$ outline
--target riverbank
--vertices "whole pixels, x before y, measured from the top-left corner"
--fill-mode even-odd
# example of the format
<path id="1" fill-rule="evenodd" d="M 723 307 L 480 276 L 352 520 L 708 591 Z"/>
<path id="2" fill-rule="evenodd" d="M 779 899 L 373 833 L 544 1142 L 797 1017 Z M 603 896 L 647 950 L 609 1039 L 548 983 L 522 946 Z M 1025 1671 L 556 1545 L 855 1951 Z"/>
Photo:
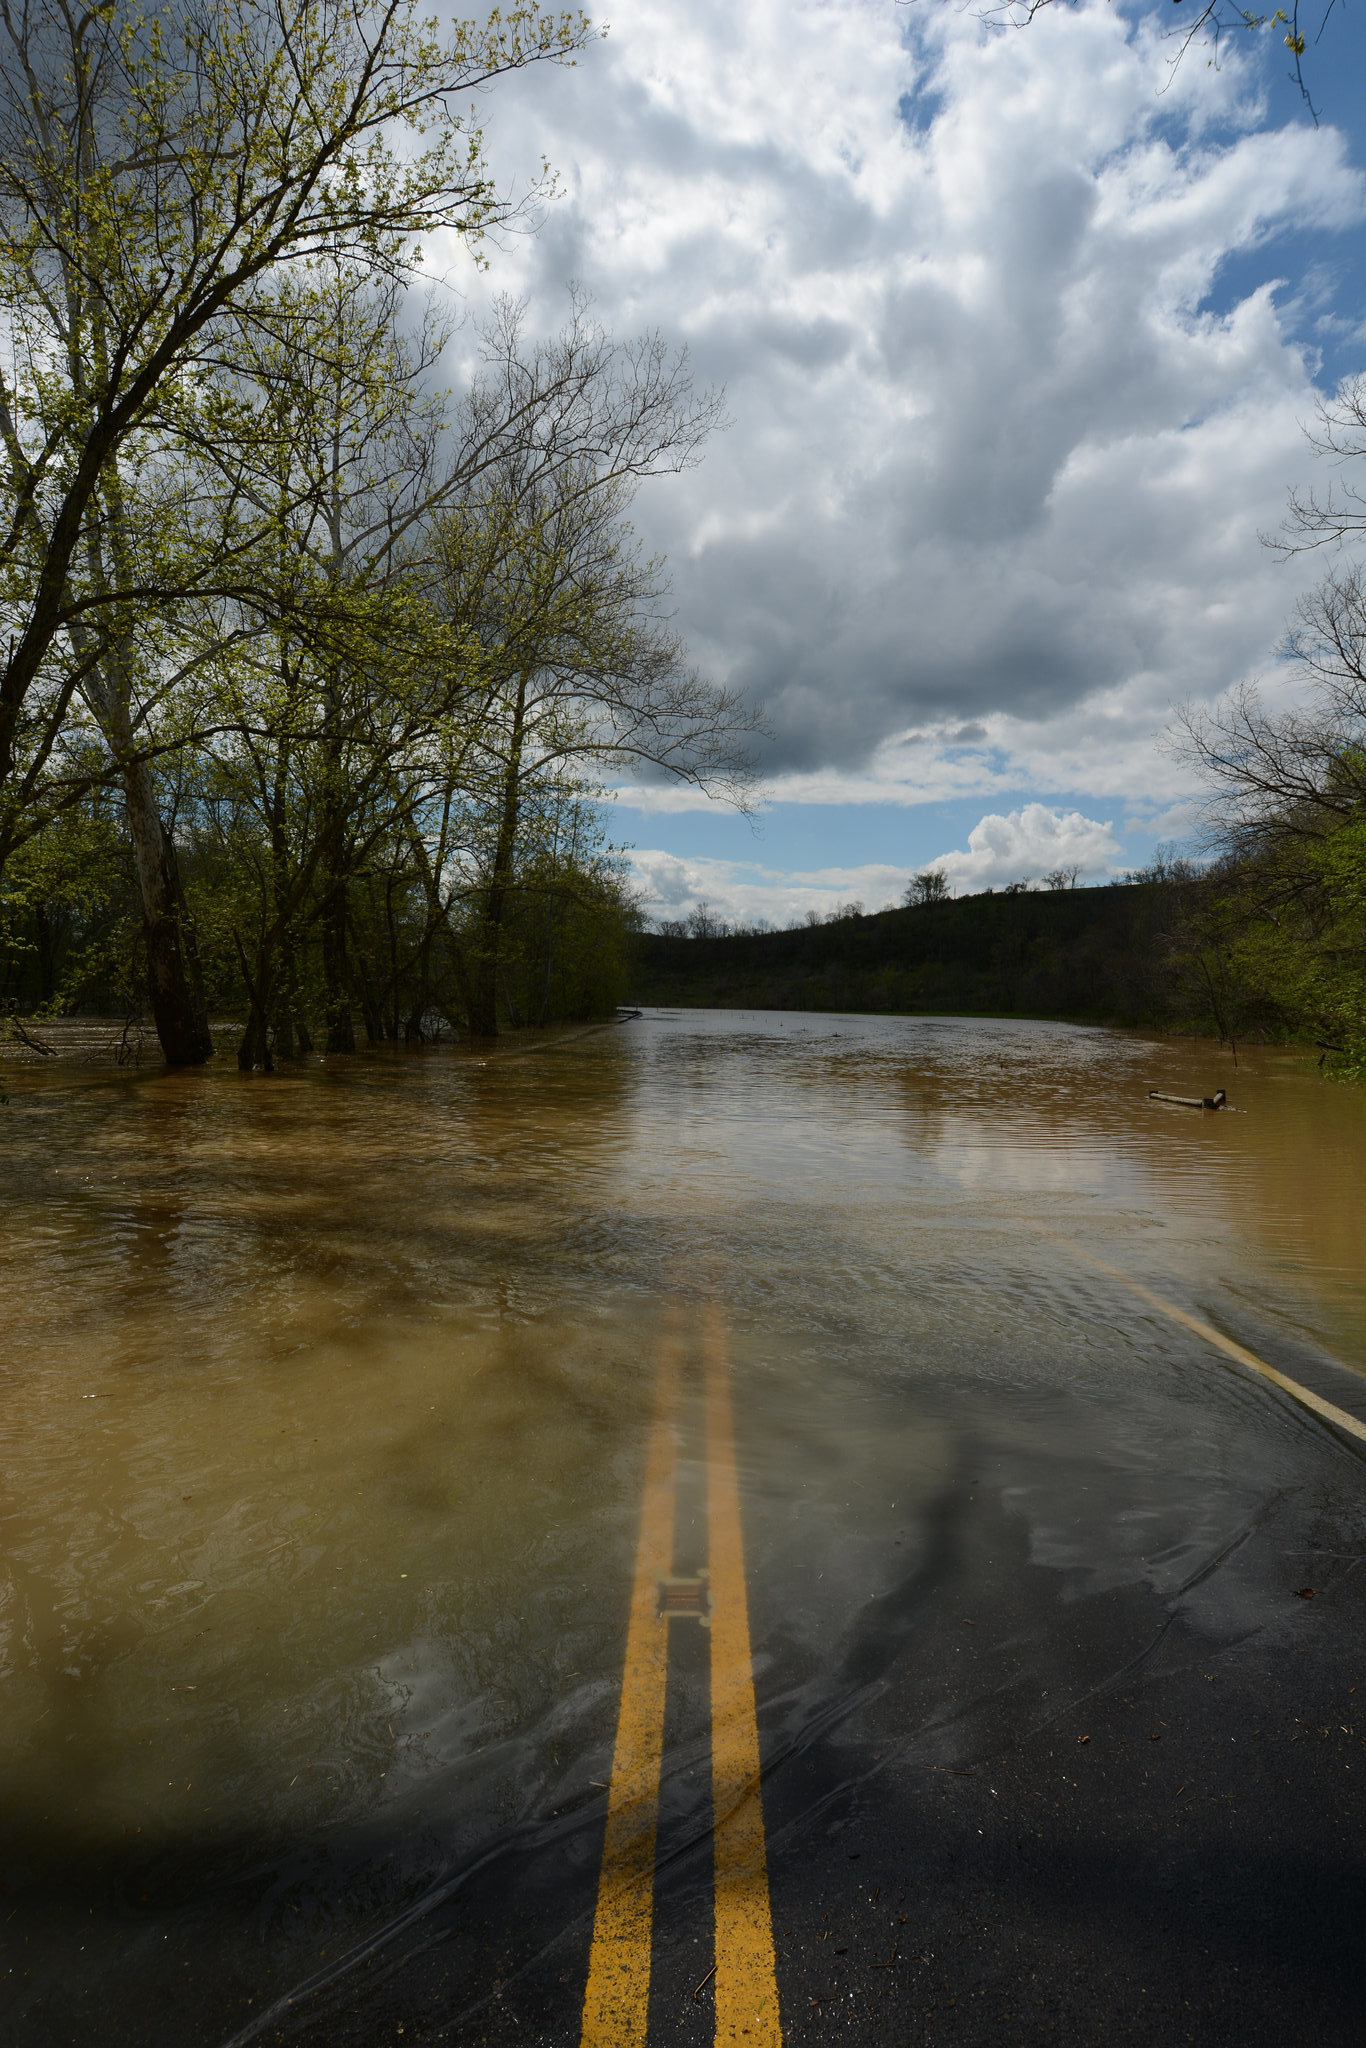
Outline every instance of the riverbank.
<path id="1" fill-rule="evenodd" d="M 164 1066 L 162 1051 L 149 1018 L 108 1016 L 10 1017 L 0 1020 L 0 1063 L 22 1067 L 154 1068 Z M 507 1028 L 492 1042 L 446 1032 L 422 1046 L 386 1044 L 339 1057 L 404 1057 L 430 1049 L 463 1056 L 478 1064 L 523 1056 L 606 1029 L 617 1020 L 615 1015 L 583 1023 Z M 243 1027 L 240 1021 L 215 1019 L 211 1024 L 216 1060 L 234 1064 Z M 322 1061 L 323 1054 L 312 1054 L 281 1063 L 282 1071 L 299 1070 Z"/>

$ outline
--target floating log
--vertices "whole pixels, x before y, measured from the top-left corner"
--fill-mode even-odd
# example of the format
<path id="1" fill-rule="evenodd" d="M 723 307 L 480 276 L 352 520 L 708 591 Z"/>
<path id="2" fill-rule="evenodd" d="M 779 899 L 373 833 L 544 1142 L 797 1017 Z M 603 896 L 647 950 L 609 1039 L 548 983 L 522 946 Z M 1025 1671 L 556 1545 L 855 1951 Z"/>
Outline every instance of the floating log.
<path id="1" fill-rule="evenodd" d="M 1148 1098 L 1172 1104 L 1207 1110 L 1216 1110 L 1226 1106 L 1226 1092 L 1221 1088 L 1213 1095 L 1200 1098 L 1184 1097 L 1151 1088 L 1148 1092 Z"/>

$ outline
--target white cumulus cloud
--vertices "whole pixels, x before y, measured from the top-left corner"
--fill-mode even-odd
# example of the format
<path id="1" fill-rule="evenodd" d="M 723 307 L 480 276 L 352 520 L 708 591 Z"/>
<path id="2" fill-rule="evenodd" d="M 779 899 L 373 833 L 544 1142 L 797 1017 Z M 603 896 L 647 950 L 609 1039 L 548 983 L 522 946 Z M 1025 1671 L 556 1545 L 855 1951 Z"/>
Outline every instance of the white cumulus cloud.
<path id="1" fill-rule="evenodd" d="M 755 862 L 680 855 L 657 849 L 635 849 L 628 855 L 634 880 L 651 915 L 658 920 L 682 917 L 703 901 L 718 916 L 731 923 L 761 919 L 783 926 L 814 911 L 822 915 L 856 902 L 869 912 L 900 901 L 916 869 L 904 864 L 877 862 L 786 871 Z M 1082 880 L 1102 880 L 1113 874 L 1120 849 L 1110 823 L 1035 802 L 1007 814 L 988 814 L 969 832 L 967 850 L 948 850 L 926 865 L 944 871 L 954 894 L 971 893 L 1028 879 L 1037 885 L 1049 871 L 1076 866 Z"/>
<path id="2" fill-rule="evenodd" d="M 779 927 L 800 919 L 813 910 L 822 915 L 855 901 L 870 911 L 899 900 L 913 872 L 902 864 L 874 863 L 788 872 L 758 863 L 702 857 L 682 857 L 657 849 L 635 849 L 629 857 L 634 879 L 650 914 L 657 920 L 679 918 L 702 902 L 728 923 L 764 920 Z"/>
<path id="3" fill-rule="evenodd" d="M 1037 881 L 1053 870 L 1077 867 L 1083 879 L 1096 879 L 1110 871 L 1120 849 L 1110 823 L 1094 820 L 1075 810 L 1062 812 L 1035 801 L 1007 814 L 988 814 L 969 832 L 967 850 L 950 850 L 927 864 L 944 872 L 954 893 L 968 893 L 1024 880 Z"/>
<path id="4" fill-rule="evenodd" d="M 580 279 L 616 332 L 655 328 L 690 347 L 700 378 L 725 384 L 731 423 L 697 471 L 647 485 L 637 510 L 644 538 L 671 558 L 682 630 L 707 671 L 768 702 L 774 794 L 807 804 L 1029 794 L 1159 809 L 1182 797 L 1178 773 L 1151 750 L 1174 700 L 1210 696 L 1269 660 L 1311 564 L 1275 565 L 1258 543 L 1312 463 L 1300 428 L 1315 406 L 1312 308 L 1246 268 L 1270 238 L 1359 225 L 1364 191 L 1336 130 L 1270 122 L 1236 57 L 1218 72 L 1188 61 L 1166 91 L 1168 48 L 1102 0 L 1047 12 L 1026 31 L 1002 32 L 943 0 L 912 8 L 882 0 L 633 0 L 573 73 L 545 70 L 500 87 L 489 103 L 493 155 L 509 182 L 546 154 L 565 186 L 538 234 L 511 241 L 484 281 L 452 249 L 451 274 L 475 301 L 492 288 L 526 293 L 535 327 L 558 324 L 569 279 Z M 1210 298 L 1235 262 L 1250 282 L 1226 300 Z"/>

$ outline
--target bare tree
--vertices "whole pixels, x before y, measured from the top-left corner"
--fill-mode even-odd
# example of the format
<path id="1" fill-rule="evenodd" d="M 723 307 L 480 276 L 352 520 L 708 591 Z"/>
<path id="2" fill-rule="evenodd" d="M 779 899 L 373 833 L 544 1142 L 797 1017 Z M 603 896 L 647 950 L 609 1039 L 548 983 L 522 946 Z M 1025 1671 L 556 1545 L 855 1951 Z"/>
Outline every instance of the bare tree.
<path id="1" fill-rule="evenodd" d="M 583 795 L 586 776 L 642 766 L 748 805 L 754 770 L 745 740 L 759 728 L 757 713 L 692 670 L 663 604 L 668 588 L 661 563 L 643 556 L 623 518 L 639 477 L 689 467 L 720 414 L 716 395 L 695 393 L 685 356 L 670 356 L 656 336 L 621 346 L 591 327 L 578 303 L 569 327 L 557 342 L 524 353 L 516 319 L 507 312 L 494 347 L 501 378 L 489 377 L 474 401 L 475 418 L 493 388 L 507 406 L 525 374 L 563 357 L 582 374 L 582 414 L 567 421 L 547 461 L 547 444 L 535 435 L 509 445 L 503 458 L 471 482 L 435 525 L 437 600 L 461 640 L 484 697 L 458 768 L 466 796 L 458 808 L 470 829 L 459 852 L 452 843 L 454 780 L 439 791 L 443 844 L 428 860 L 433 896 L 446 874 L 447 904 L 464 903 L 462 939 L 471 1030 L 496 1034 L 501 950 L 527 804 L 538 792 Z"/>
<path id="2" fill-rule="evenodd" d="M 1366 813 L 1366 598 L 1358 570 L 1328 579 L 1303 605 L 1291 648 L 1312 686 L 1307 706 L 1269 711 L 1255 683 L 1242 684 L 1211 709 L 1186 707 L 1179 713 L 1170 744 L 1174 752 L 1197 770 L 1207 789 L 1205 827 L 1208 840 L 1223 850 L 1252 854 L 1295 840 L 1310 842 Z"/>
<path id="3" fill-rule="evenodd" d="M 709 939 L 729 936 L 731 928 L 727 921 L 718 914 L 706 899 L 700 897 L 683 922 L 688 936 L 694 938 Z"/>
<path id="4" fill-rule="evenodd" d="M 1292 58 L 1288 74 L 1316 125 L 1319 117 L 1304 70 L 1305 55 L 1323 37 L 1336 0 L 1291 0 L 1291 6 L 1259 14 L 1233 0 L 1197 0 L 1166 36 L 1173 52 L 1168 69 L 1174 73 L 1196 43 L 1211 49 L 1210 63 L 1217 68 L 1226 39 L 1283 30 L 1283 44 Z M 981 11 L 984 18 L 1024 27 L 1061 0 L 991 0 Z"/>

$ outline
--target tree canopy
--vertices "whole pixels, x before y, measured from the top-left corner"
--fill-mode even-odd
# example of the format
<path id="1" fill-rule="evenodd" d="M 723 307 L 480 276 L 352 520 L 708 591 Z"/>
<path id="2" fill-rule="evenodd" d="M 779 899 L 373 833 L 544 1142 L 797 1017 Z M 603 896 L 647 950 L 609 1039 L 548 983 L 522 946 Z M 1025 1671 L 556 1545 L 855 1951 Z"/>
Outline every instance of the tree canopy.
<path id="1" fill-rule="evenodd" d="M 558 336 L 528 341 L 519 308 L 502 301 L 482 338 L 477 374 L 455 398 L 441 378 L 453 323 L 422 285 L 422 237 L 449 230 L 473 250 L 518 212 L 492 185 L 468 98 L 532 63 L 571 61 L 596 32 L 585 16 L 524 5 L 436 30 L 407 0 L 240 0 L 167 12 L 0 1 L 0 297 L 7 319 L 0 355 L 0 631 L 0 904 L 9 999 L 146 1006 L 172 1062 L 208 1058 L 214 1008 L 244 1016 L 240 1062 L 262 1067 L 313 1042 L 350 1050 L 358 1013 L 369 1035 L 421 1037 L 435 1019 L 488 1033 L 528 1008 L 517 948 L 547 946 L 565 970 L 574 920 L 626 930 L 635 912 L 600 826 L 601 775 L 632 761 L 745 801 L 749 712 L 692 670 L 666 616 L 663 565 L 643 560 L 625 521 L 639 479 L 696 462 L 721 409 L 659 335 L 617 341 L 576 294 Z M 552 972 L 534 1009 L 558 1001 Z"/>

